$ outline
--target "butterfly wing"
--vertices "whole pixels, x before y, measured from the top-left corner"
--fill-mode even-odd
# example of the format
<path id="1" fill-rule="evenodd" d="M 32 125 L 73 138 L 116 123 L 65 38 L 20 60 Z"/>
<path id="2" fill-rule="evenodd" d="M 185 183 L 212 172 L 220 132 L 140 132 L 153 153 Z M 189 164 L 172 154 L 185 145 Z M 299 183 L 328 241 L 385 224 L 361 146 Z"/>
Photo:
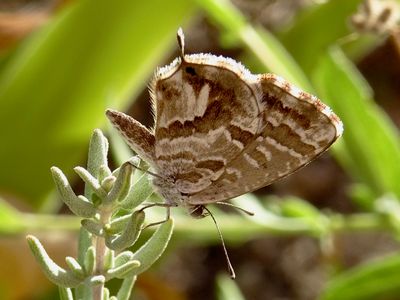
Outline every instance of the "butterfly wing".
<path id="1" fill-rule="evenodd" d="M 185 203 L 195 205 L 225 200 L 258 189 L 292 173 L 326 150 L 342 133 L 342 123 L 330 110 L 315 97 L 301 91 L 273 74 L 253 75 L 238 63 L 230 59 L 206 54 L 196 55 L 185 55 L 183 61 L 177 60 L 157 72 L 151 86 L 151 90 L 156 118 L 154 134 L 132 118 L 122 113 L 109 110 L 107 115 L 132 148 L 155 169 L 162 178 L 172 179 L 175 189 L 185 197 Z"/>
<path id="2" fill-rule="evenodd" d="M 140 123 L 131 117 L 123 113 L 113 110 L 109 109 L 105 112 L 107 116 L 113 125 L 123 137 L 130 147 L 133 150 L 143 159 L 151 165 L 154 166 L 155 162 L 154 148 L 155 140 L 153 133 Z"/>
<path id="3" fill-rule="evenodd" d="M 196 55 L 185 55 L 183 60 L 177 60 L 170 65 L 158 71 L 151 86 L 155 108 L 156 121 L 155 128 L 155 155 L 157 171 L 160 175 L 166 178 L 173 178 L 176 188 L 183 194 L 192 194 L 203 190 L 211 186 L 223 173 L 227 164 L 235 158 L 254 137 L 262 125 L 260 117 L 262 107 L 257 99 L 260 95 L 240 78 L 252 76 L 244 67 L 232 60 L 207 54 Z"/>
<path id="4" fill-rule="evenodd" d="M 259 103 L 264 107 L 261 119 L 262 123 L 260 130 L 246 147 L 233 159 L 229 161 L 220 177 L 216 180 L 206 189 L 189 195 L 188 204 L 203 204 L 226 200 L 260 188 L 270 184 L 277 180 L 290 174 L 302 167 L 323 152 L 341 135 L 343 130 L 341 121 L 330 109 L 313 96 L 301 91 L 280 78 L 272 74 L 259 75 L 258 81 L 263 93 Z"/>

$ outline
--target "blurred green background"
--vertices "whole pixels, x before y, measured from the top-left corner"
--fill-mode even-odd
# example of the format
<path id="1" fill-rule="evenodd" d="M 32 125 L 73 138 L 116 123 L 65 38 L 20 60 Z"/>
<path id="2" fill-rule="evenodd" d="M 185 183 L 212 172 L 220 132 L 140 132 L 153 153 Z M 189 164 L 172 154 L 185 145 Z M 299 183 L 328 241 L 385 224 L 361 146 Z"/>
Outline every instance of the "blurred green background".
<path id="1" fill-rule="evenodd" d="M 303 0 L 151 0 L 147 1 L 129 0 L 59 0 L 1 0 L 0 8 L 0 299 L 55 299 L 55 289 L 43 276 L 30 255 L 24 237 L 29 232 L 39 236 L 59 263 L 65 255 L 74 255 L 79 220 L 69 215 L 57 197 L 49 170 L 55 164 L 75 183 L 76 192 L 83 187 L 71 172 L 74 166 L 85 164 L 89 137 L 95 128 L 102 128 L 111 138 L 112 161 L 117 165 L 128 157 L 126 149 L 105 121 L 104 110 L 109 107 L 125 111 L 148 126 L 152 125 L 147 85 L 155 69 L 170 62 L 178 53 L 175 36 L 178 27 L 185 29 L 187 53 L 211 52 L 240 60 L 254 73 L 273 72 L 319 97 L 332 108 L 344 123 L 344 135 L 332 150 L 292 176 L 256 193 L 240 197 L 234 203 L 257 214 L 250 218 L 213 209 L 223 232 L 238 278 L 234 283 L 224 277 L 226 268 L 216 230 L 209 219 L 195 220 L 177 211 L 174 236 L 167 252 L 156 266 L 140 278 L 135 288 L 134 299 L 342 299 L 400 299 L 400 249 L 398 241 L 400 230 L 400 144 L 398 126 L 400 122 L 400 58 L 399 2 L 381 0 L 371 1 L 373 10 L 359 10 L 360 0 L 307 1 Z M 357 23 L 351 26 L 351 16 Z"/>

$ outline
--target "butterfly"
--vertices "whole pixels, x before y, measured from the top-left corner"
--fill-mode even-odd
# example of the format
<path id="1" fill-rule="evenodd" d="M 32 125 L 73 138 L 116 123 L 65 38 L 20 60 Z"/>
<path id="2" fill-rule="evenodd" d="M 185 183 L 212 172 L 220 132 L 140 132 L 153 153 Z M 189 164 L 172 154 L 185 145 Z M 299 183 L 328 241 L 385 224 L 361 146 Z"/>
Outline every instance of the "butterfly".
<path id="1" fill-rule="evenodd" d="M 138 155 L 150 165 L 156 175 L 153 181 L 155 188 L 165 199 L 167 206 L 186 206 L 193 216 L 204 217 L 204 208 L 207 204 L 224 201 L 261 188 L 289 175 L 307 164 L 330 147 L 343 131 L 342 121 L 328 107 L 315 97 L 290 84 L 279 76 L 272 74 L 253 75 L 241 64 L 232 59 L 210 54 L 198 54 L 186 55 L 184 51 L 184 36 L 181 28 L 177 35 L 181 53 L 171 64 L 157 70 L 150 84 L 150 91 L 155 119 L 154 128 L 150 130 L 128 115 L 114 110 L 107 110 L 106 115 L 128 144 Z"/>
<path id="2" fill-rule="evenodd" d="M 201 217 L 210 214 L 206 204 L 219 203 L 266 186 L 289 175 L 307 164 L 330 147 L 343 132 L 343 124 L 331 109 L 314 96 L 303 91 L 274 74 L 253 75 L 241 64 L 232 59 L 203 53 L 189 55 L 185 54 L 183 32 L 179 28 L 177 36 L 181 54 L 170 64 L 157 70 L 150 84 L 150 91 L 155 119 L 154 129 L 149 129 L 128 115 L 111 109 L 107 110 L 106 115 L 128 144 L 151 167 L 154 187 L 165 200 L 164 206 L 168 207 L 167 218 L 171 206 L 185 206 L 193 217 Z M 234 272 L 225 248 L 221 233 L 217 225 L 231 274 L 234 279 Z"/>

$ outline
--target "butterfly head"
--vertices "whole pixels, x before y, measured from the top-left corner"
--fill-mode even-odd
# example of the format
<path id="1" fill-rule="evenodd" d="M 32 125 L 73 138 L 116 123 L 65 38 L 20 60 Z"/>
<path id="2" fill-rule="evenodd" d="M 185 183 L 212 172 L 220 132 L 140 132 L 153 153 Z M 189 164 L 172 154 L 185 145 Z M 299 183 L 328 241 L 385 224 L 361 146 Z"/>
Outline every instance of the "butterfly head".
<path id="1" fill-rule="evenodd" d="M 200 219 L 205 217 L 209 215 L 207 210 L 206 210 L 204 205 L 193 205 L 188 207 L 189 214 L 193 217 L 197 219 Z"/>
<path id="2" fill-rule="evenodd" d="M 155 177 L 153 180 L 153 184 L 156 188 L 159 193 L 166 201 L 169 205 L 174 206 L 182 206 L 187 208 L 188 212 L 192 217 L 197 218 L 202 218 L 208 215 L 204 205 L 196 205 L 188 204 L 187 199 L 188 199 L 188 195 L 179 191 L 173 178 Z"/>
<path id="3" fill-rule="evenodd" d="M 163 177 L 154 177 L 153 182 L 153 184 L 159 193 L 166 201 L 166 202 L 172 206 L 184 205 L 187 197 L 187 195 L 183 194 L 178 190 L 174 179 L 173 178 Z"/>

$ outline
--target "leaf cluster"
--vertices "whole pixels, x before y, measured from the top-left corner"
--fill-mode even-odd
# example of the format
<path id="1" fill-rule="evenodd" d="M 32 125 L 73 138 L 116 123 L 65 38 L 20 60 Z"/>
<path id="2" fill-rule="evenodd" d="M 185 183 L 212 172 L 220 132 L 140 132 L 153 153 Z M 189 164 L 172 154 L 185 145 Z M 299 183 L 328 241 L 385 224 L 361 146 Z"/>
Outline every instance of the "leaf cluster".
<path id="1" fill-rule="evenodd" d="M 85 183 L 85 195 L 76 195 L 66 177 L 59 168 L 53 167 L 51 171 L 58 191 L 63 201 L 75 215 L 81 218 L 81 236 L 78 258 L 66 257 L 67 269 L 62 268 L 51 259 L 38 239 L 30 235 L 27 239 L 32 252 L 48 279 L 60 287 L 60 293 L 63 299 L 74 299 L 71 288 L 76 288 L 75 299 L 128 299 L 134 282 L 137 276 L 149 268 L 161 255 L 165 249 L 171 236 L 173 225 L 172 219 L 163 223 L 149 239 L 135 252 L 128 250 L 138 239 L 144 227 L 145 217 L 145 210 L 137 207 L 151 195 L 152 191 L 147 184 L 132 184 L 132 174 L 136 171 L 133 167 L 139 163 L 138 159 L 134 158 L 117 169 L 111 172 L 107 164 L 108 142 L 100 130 L 95 130 L 90 143 L 87 169 L 80 167 L 75 168 L 76 172 Z M 106 282 L 115 278 L 124 280 L 117 296 L 110 296 L 108 289 L 104 286 Z"/>

